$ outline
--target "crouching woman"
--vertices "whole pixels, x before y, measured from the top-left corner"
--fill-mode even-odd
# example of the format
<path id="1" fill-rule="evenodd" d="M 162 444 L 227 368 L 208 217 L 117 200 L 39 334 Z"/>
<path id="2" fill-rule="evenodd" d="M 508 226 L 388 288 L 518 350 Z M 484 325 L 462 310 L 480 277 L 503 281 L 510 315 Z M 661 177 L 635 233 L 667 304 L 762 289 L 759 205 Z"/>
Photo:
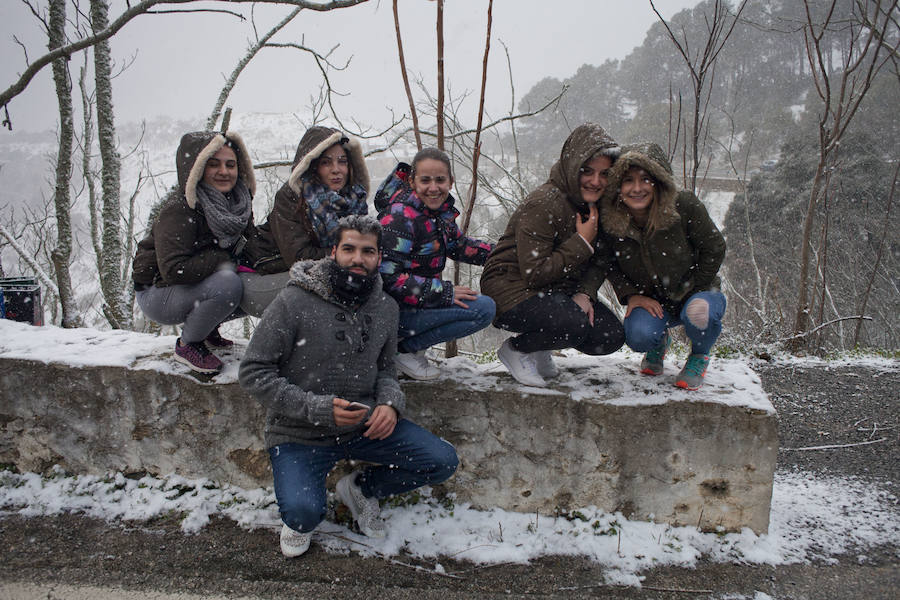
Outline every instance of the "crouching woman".
<path id="1" fill-rule="evenodd" d="M 641 144 L 626 148 L 611 170 L 609 191 L 602 201 L 601 222 L 609 254 L 609 278 L 621 303 L 627 306 L 624 322 L 626 342 L 633 350 L 646 353 L 641 363 L 641 372 L 648 375 L 663 374 L 663 360 L 670 342 L 668 329 L 682 325 L 692 345 L 690 355 L 674 382 L 678 387 L 694 390 L 702 385 L 709 360 L 710 350 L 721 332 L 726 303 L 717 274 L 725 255 L 725 241 L 700 200 L 690 191 L 676 189 L 670 164 L 662 149 L 656 144 Z"/>
<path id="2" fill-rule="evenodd" d="M 230 317 L 241 315 L 238 308 L 242 295 L 242 285 L 236 270 L 236 265 L 247 239 L 253 233 L 252 196 L 255 190 L 255 180 L 248 152 L 240 136 L 236 133 L 194 132 L 183 135 L 176 154 L 177 185 L 163 201 L 146 237 L 140 242 L 133 263 L 133 276 L 137 305 L 150 320 L 166 325 L 183 324 L 182 333 L 175 346 L 175 359 L 202 373 L 218 372 L 223 364 L 207 347 L 222 348 L 234 344 L 219 334 L 218 325 Z"/>

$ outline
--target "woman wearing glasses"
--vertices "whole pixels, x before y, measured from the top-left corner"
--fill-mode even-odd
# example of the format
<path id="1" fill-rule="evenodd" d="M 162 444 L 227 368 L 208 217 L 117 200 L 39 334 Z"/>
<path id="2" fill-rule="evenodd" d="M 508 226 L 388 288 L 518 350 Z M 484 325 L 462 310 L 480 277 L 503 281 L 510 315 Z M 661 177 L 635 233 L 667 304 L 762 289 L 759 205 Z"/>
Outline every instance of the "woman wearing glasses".
<path id="1" fill-rule="evenodd" d="M 483 265 L 492 248 L 491 244 L 464 235 L 454 222 L 459 212 L 454 206 L 455 200 L 450 193 L 453 182 L 451 160 L 446 153 L 435 147 L 421 149 L 414 158 L 411 166 L 401 162 L 379 187 L 375 195 L 375 204 L 383 230 L 381 274 L 385 291 L 396 300 L 400 308 L 399 319 L 398 354 L 395 359 L 396 369 L 411 378 L 423 380 L 436 378 L 441 372 L 428 362 L 425 352 L 432 345 L 465 337 L 490 325 L 495 313 L 495 305 L 492 299 L 466 286 L 457 285 L 440 277 L 448 258 L 470 264 Z"/>

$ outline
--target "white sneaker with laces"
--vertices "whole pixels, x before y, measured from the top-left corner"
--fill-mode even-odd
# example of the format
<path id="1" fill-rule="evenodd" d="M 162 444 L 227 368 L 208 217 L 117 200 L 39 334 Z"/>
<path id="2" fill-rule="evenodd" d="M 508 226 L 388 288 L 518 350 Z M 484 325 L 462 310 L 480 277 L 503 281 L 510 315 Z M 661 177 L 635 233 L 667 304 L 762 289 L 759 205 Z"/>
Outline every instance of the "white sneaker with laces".
<path id="1" fill-rule="evenodd" d="M 312 534 L 311 532 L 305 533 L 298 532 L 283 524 L 280 537 L 280 545 L 283 555 L 288 558 L 293 558 L 304 554 L 308 549 L 310 545 Z"/>
<path id="2" fill-rule="evenodd" d="M 440 374 L 440 370 L 436 367 L 431 365 L 427 359 L 425 349 L 414 353 L 397 353 L 395 357 L 395 364 L 398 371 L 413 379 L 420 380 L 429 380 L 437 378 Z"/>
<path id="3" fill-rule="evenodd" d="M 555 364 L 552 357 L 552 350 L 533 352 L 537 372 L 542 377 L 546 379 L 555 378 L 559 375 L 559 369 Z"/>
<path id="4" fill-rule="evenodd" d="M 538 372 L 535 360 L 535 353 L 524 353 L 516 351 L 511 344 L 511 338 L 508 338 L 501 346 L 498 351 L 498 357 L 502 363 L 506 366 L 512 377 L 522 384 L 530 386 L 543 387 L 547 385 L 545 381 Z"/>
<path id="5" fill-rule="evenodd" d="M 382 538 L 386 535 L 384 523 L 380 516 L 380 506 L 377 498 L 366 498 L 355 481 L 359 471 L 355 470 L 339 480 L 336 486 L 336 493 L 341 502 L 349 508 L 361 532 L 367 536 L 375 538 Z"/>

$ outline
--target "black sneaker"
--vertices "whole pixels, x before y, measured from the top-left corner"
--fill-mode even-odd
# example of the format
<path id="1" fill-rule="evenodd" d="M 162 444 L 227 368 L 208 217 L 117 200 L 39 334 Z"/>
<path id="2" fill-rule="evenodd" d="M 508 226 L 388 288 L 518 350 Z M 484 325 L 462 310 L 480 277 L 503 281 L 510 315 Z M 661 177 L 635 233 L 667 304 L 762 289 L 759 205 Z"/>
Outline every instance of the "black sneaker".
<path id="1" fill-rule="evenodd" d="M 218 348 L 222 349 L 229 348 L 234 345 L 234 341 L 221 337 L 218 326 L 213 329 L 204 341 L 205 345 L 210 349 Z"/>

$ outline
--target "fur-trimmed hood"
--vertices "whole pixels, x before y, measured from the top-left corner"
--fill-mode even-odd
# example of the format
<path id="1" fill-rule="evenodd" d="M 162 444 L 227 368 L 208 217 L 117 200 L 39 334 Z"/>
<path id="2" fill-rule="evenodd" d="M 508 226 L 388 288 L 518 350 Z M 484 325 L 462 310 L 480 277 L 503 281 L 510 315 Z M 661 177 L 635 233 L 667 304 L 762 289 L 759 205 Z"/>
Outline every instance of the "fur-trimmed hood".
<path id="1" fill-rule="evenodd" d="M 330 302 L 340 304 L 333 294 L 329 276 L 329 270 L 335 261 L 330 256 L 317 260 L 305 260 L 295 262 L 290 269 L 290 278 L 288 285 L 297 286 L 317 295 Z M 380 295 L 382 288 L 382 282 L 379 274 L 373 288 L 372 296 Z"/>
<path id="2" fill-rule="evenodd" d="M 656 228 L 663 231 L 681 220 L 676 207 L 677 188 L 670 163 L 661 147 L 654 143 L 638 143 L 623 147 L 622 152 L 610 171 L 609 182 L 601 206 L 601 221 L 603 229 L 609 234 L 620 237 L 627 235 L 632 224 L 632 218 L 625 205 L 620 199 L 621 183 L 624 176 L 630 168 L 636 166 L 642 168 L 655 180 L 657 193 L 655 201 L 657 222 Z"/>
<path id="3" fill-rule="evenodd" d="M 370 189 L 370 178 L 365 162 L 360 142 L 355 138 L 351 138 L 337 129 L 320 126 L 314 126 L 307 130 L 298 145 L 293 162 L 292 170 L 287 184 L 298 196 L 302 194 L 301 178 L 310 167 L 311 163 L 334 144 L 341 143 L 348 155 L 352 177 L 349 183 L 361 185 L 368 193 Z"/>
<path id="4" fill-rule="evenodd" d="M 586 123 L 574 129 L 565 142 L 562 148 L 559 160 L 551 167 L 548 183 L 562 192 L 576 205 L 578 212 L 587 213 L 587 205 L 581 198 L 579 179 L 581 167 L 596 153 L 601 150 L 610 150 L 611 158 L 615 158 L 618 145 L 601 126 L 595 123 Z"/>
<path id="5" fill-rule="evenodd" d="M 250 192 L 251 196 L 256 194 L 256 181 L 250 156 L 241 136 L 235 132 L 221 133 L 206 131 L 186 133 L 181 139 L 176 154 L 176 164 L 179 192 L 186 200 L 189 207 L 194 210 L 197 202 L 196 187 L 202 181 L 207 161 L 227 143 L 236 152 L 238 163 L 238 178 L 242 180 Z"/>

